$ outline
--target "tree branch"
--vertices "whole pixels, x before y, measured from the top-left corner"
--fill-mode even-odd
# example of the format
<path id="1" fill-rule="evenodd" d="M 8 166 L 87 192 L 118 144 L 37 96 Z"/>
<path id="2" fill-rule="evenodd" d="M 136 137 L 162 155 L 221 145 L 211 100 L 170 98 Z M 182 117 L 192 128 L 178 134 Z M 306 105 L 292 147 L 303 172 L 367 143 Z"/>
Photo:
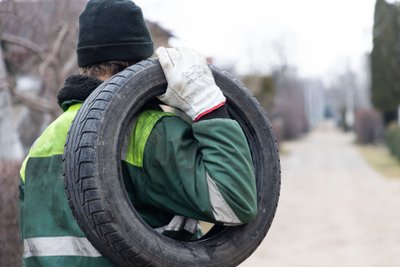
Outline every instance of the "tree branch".
<path id="1" fill-rule="evenodd" d="M 54 118 L 57 114 L 57 110 L 55 106 L 47 103 L 42 99 L 31 95 L 27 96 L 26 95 L 21 93 L 14 90 L 12 94 L 16 100 L 20 102 L 26 106 L 34 110 L 45 113 L 51 114 Z"/>
<path id="2" fill-rule="evenodd" d="M 72 71 L 76 66 L 77 60 L 77 56 L 75 51 L 73 51 L 73 52 L 70 56 L 66 63 L 63 66 L 61 70 L 60 76 L 60 80 L 65 80 L 65 79 Z"/>
<path id="3" fill-rule="evenodd" d="M 55 41 L 50 54 L 48 55 L 42 64 L 40 64 L 39 68 L 39 72 L 40 76 L 44 77 L 46 69 L 50 66 L 51 63 L 55 62 L 58 53 L 67 35 L 69 29 L 69 25 L 66 21 L 62 26 L 62 27 Z"/>
<path id="4" fill-rule="evenodd" d="M 4 41 L 16 44 L 24 47 L 30 50 L 36 54 L 40 57 L 42 57 L 43 48 L 38 45 L 30 40 L 23 37 L 11 34 L 6 33 L 2 33 L 1 35 L 1 39 Z"/>

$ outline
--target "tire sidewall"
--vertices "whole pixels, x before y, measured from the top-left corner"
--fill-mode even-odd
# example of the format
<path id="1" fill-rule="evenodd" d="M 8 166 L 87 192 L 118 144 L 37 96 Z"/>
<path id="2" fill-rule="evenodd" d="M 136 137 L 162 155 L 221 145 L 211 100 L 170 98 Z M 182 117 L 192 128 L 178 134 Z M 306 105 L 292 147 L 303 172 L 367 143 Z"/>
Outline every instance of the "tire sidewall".
<path id="1" fill-rule="evenodd" d="M 150 262 L 155 266 L 236 266 L 245 259 L 255 250 L 266 234 L 273 220 L 279 196 L 280 178 L 279 161 L 275 138 L 269 121 L 259 104 L 244 86 L 226 73 L 214 67 L 211 68 L 217 84 L 222 90 L 227 99 L 228 110 L 233 118 L 237 120 L 246 134 L 252 154 L 257 182 L 258 214 L 254 220 L 245 225 L 237 227 L 225 227 L 220 233 L 207 239 L 194 242 L 180 242 L 163 236 L 152 229 L 142 220 L 132 205 L 124 188 L 121 170 L 121 163 L 122 137 L 133 117 L 148 100 L 163 93 L 166 87 L 165 77 L 159 64 L 155 62 L 140 71 L 135 70 L 135 66 L 131 67 L 110 79 L 96 90 L 85 102 L 78 114 L 76 121 L 82 121 L 90 115 L 90 107 L 101 95 L 107 95 L 106 106 L 97 125 L 98 129 L 93 149 L 93 160 L 95 164 L 93 175 L 96 181 L 98 193 L 103 209 L 109 213 L 112 225 L 130 247 L 133 252 L 138 254 L 146 262 Z M 78 221 L 91 242 L 103 254 L 122 266 L 130 266 L 117 251 L 111 249 L 108 241 L 103 237 L 99 227 L 94 226 L 89 219 L 82 218 Z M 86 216 L 79 204 L 79 188 L 67 180 L 69 193 L 73 196 L 72 204 L 78 217 Z M 81 134 L 74 129 L 72 140 Z M 66 152 L 67 158 L 70 153 Z"/>

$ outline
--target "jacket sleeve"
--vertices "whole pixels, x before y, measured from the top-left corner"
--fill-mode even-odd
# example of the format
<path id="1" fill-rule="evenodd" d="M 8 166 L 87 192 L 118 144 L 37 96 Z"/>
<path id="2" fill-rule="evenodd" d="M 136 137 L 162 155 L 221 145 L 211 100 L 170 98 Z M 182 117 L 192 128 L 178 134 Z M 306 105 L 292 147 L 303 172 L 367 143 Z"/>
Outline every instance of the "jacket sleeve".
<path id="1" fill-rule="evenodd" d="M 236 121 L 229 119 L 213 119 L 200 121 L 190 125 L 177 117 L 163 117 L 155 126 L 147 141 L 143 157 L 143 167 L 148 179 L 145 191 L 141 194 L 147 203 L 151 203 L 164 210 L 174 214 L 215 223 L 222 223 L 228 225 L 235 225 L 249 222 L 255 216 L 257 211 L 255 179 L 250 151 L 245 137 L 240 127 Z"/>

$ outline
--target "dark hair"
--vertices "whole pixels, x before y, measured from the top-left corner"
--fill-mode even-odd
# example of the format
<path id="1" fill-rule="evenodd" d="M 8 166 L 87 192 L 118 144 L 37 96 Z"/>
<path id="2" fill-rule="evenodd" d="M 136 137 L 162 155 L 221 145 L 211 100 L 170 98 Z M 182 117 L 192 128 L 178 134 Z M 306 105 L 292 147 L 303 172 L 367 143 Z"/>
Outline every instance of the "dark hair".
<path id="1" fill-rule="evenodd" d="M 109 75 L 113 75 L 117 73 L 134 64 L 134 62 L 130 61 L 110 61 L 97 64 L 96 64 L 83 67 L 80 68 L 81 72 L 81 74 L 88 76 L 97 78 L 102 76 Z"/>

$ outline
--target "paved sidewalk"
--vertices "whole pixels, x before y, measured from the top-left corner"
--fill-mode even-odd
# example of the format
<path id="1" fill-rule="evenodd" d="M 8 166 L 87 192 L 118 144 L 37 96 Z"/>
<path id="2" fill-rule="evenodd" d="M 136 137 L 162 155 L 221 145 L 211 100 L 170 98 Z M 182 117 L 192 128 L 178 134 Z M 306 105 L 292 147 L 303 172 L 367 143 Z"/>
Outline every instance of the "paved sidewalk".
<path id="1" fill-rule="evenodd" d="M 400 177 L 390 179 L 382 177 L 365 162 L 353 144 L 353 137 L 338 131 L 327 124 L 300 141 L 285 143 L 284 147 L 289 153 L 281 157 L 282 165 L 282 183 L 281 196 L 275 219 L 266 238 L 254 254 L 240 266 L 245 267 L 345 267 L 400 267 Z"/>

